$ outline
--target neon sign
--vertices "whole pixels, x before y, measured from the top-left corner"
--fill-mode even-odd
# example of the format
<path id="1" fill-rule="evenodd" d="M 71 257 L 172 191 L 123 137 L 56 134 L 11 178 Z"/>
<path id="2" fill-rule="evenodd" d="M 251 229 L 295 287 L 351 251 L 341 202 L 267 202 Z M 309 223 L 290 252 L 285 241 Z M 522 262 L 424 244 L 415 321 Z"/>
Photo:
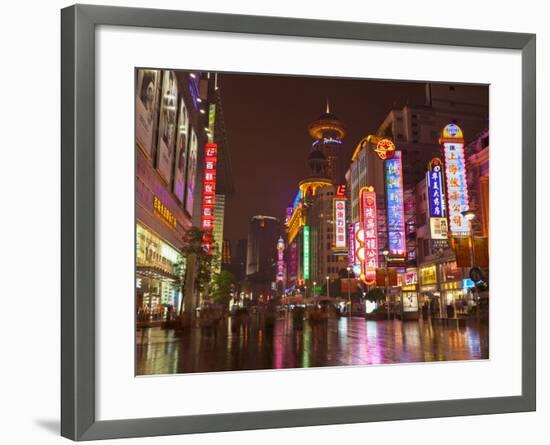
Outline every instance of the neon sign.
<path id="1" fill-rule="evenodd" d="M 280 237 L 277 243 L 277 268 L 276 281 L 279 282 L 283 282 L 284 280 L 284 248 L 285 248 L 283 239 Z"/>
<path id="2" fill-rule="evenodd" d="M 343 141 L 338 139 L 332 138 L 325 138 L 314 141 L 311 146 L 315 146 L 322 142 L 324 144 L 337 144 L 339 145 L 343 143 Z"/>
<path id="3" fill-rule="evenodd" d="M 393 158 L 385 161 L 386 192 L 387 208 L 388 249 L 391 257 L 399 257 L 404 258 L 406 255 L 404 213 L 403 186 L 402 167 L 402 160 L 401 151 L 395 151 Z"/>
<path id="4" fill-rule="evenodd" d="M 443 178 L 442 176 L 443 164 L 440 158 L 434 158 L 428 165 L 428 171 L 426 174 L 426 179 L 429 203 L 428 206 L 430 221 L 430 233 L 432 239 L 447 239 L 447 222 L 446 217 L 445 194 L 443 186 Z"/>
<path id="5" fill-rule="evenodd" d="M 356 251 L 355 228 L 355 224 L 350 224 L 348 227 L 348 237 L 349 241 L 348 250 L 348 254 L 349 266 L 353 268 L 355 264 L 356 258 Z"/>
<path id="6" fill-rule="evenodd" d="M 380 159 L 385 160 L 394 158 L 395 152 L 395 145 L 391 140 L 387 139 L 380 139 L 377 143 L 374 150 L 377 154 Z"/>
<path id="7" fill-rule="evenodd" d="M 303 228 L 303 276 L 304 280 L 309 279 L 310 273 L 310 227 L 306 225 Z"/>
<path id="8" fill-rule="evenodd" d="M 214 222 L 214 207 L 215 201 L 216 179 L 217 148 L 217 144 L 210 143 L 205 145 L 205 165 L 203 181 L 203 193 L 202 212 L 201 227 L 203 231 L 207 232 L 204 236 L 202 245 L 205 251 L 210 251 L 212 244 L 212 233 Z"/>
<path id="9" fill-rule="evenodd" d="M 354 263 L 352 267 L 355 276 L 360 277 L 362 268 L 362 263 L 364 260 L 364 233 L 360 223 L 355 223 L 353 226 L 354 233 L 353 237 L 355 241 L 354 243 L 355 247 L 354 259 Z"/>
<path id="10" fill-rule="evenodd" d="M 334 248 L 339 249 L 346 249 L 346 200 L 341 198 L 335 198 L 333 202 L 334 222 Z"/>
<path id="11" fill-rule="evenodd" d="M 295 209 L 297 207 L 302 196 L 301 190 L 298 190 L 298 192 L 294 200 L 293 205 L 293 209 Z"/>
<path id="12" fill-rule="evenodd" d="M 466 168 L 464 148 L 464 139 L 462 139 L 462 130 L 454 124 L 449 124 L 443 131 L 443 137 L 439 142 L 443 144 L 445 160 L 446 189 L 447 193 L 448 215 L 450 230 L 453 235 L 464 236 L 469 235 L 469 223 L 461 213 L 469 208 L 468 191 L 466 177 Z"/>
<path id="13" fill-rule="evenodd" d="M 360 191 L 360 217 L 361 221 L 362 237 L 358 236 L 358 241 L 363 244 L 362 249 L 362 255 L 358 251 L 361 261 L 361 278 L 364 283 L 368 284 L 374 282 L 376 278 L 376 269 L 378 266 L 378 253 L 376 208 L 376 195 L 373 187 L 363 187 Z"/>

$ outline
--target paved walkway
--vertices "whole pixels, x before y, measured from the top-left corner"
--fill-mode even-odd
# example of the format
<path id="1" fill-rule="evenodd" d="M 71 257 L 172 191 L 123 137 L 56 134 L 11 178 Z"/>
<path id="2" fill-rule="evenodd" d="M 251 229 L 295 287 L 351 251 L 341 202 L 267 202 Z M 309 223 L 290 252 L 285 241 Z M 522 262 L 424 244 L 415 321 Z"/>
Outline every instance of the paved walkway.
<path id="1" fill-rule="evenodd" d="M 136 374 L 140 375 L 266 369 L 418 362 L 454 360 L 487 359 L 489 351 L 487 326 L 448 327 L 420 321 L 368 321 L 359 317 L 334 319 L 324 324 L 311 324 L 305 321 L 302 327 L 294 326 L 291 317 L 278 319 L 274 327 L 269 329 L 254 321 L 238 326 L 230 319 L 215 329 L 192 329 L 177 335 L 171 330 L 164 330 L 159 327 L 139 329 L 136 336 Z"/>

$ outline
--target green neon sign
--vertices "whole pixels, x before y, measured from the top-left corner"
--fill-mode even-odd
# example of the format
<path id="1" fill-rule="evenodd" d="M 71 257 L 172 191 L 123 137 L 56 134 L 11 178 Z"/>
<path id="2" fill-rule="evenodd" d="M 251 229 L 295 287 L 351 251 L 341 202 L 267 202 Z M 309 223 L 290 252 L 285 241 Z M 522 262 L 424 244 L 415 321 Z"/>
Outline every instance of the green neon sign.
<path id="1" fill-rule="evenodd" d="M 309 226 L 304 226 L 303 229 L 303 274 L 304 280 L 309 279 L 310 273 L 310 230 Z"/>

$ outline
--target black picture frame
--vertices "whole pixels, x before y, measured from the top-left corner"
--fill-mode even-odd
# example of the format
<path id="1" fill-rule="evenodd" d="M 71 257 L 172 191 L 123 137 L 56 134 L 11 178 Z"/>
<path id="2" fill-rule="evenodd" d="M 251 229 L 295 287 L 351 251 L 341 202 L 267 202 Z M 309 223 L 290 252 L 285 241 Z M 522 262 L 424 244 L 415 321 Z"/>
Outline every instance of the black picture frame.
<path id="1" fill-rule="evenodd" d="M 535 167 L 536 163 L 535 124 L 536 111 L 535 56 L 536 36 L 532 34 L 390 25 L 163 10 L 81 5 L 76 5 L 61 10 L 61 103 L 62 107 L 61 144 L 61 330 L 61 434 L 73 440 L 84 440 L 318 425 L 531 411 L 536 408 L 536 240 Z M 289 36 L 508 49 L 521 50 L 522 68 L 522 314 L 522 394 L 517 396 L 337 407 L 98 421 L 95 415 L 95 183 L 95 122 L 95 27 L 104 25 L 247 33 Z"/>

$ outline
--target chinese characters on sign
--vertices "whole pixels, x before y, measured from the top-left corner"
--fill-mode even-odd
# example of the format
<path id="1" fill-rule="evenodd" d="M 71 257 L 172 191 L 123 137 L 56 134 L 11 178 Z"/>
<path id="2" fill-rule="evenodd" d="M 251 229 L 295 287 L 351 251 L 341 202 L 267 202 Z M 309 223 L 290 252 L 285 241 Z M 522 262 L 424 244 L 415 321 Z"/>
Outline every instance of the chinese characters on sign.
<path id="1" fill-rule="evenodd" d="M 445 165 L 446 185 L 448 208 L 448 214 L 450 230 L 453 235 L 460 235 L 464 236 L 469 234 L 469 223 L 461 213 L 469 208 L 466 172 L 464 145 L 464 139 L 456 139 L 442 139 L 445 157 Z M 444 135 L 448 133 L 453 134 L 457 125 L 449 124 L 453 126 L 452 132 L 444 130 Z M 462 135 L 461 130 L 457 134 Z"/>
<path id="2" fill-rule="evenodd" d="M 366 283 L 371 283 L 375 280 L 376 269 L 378 265 L 377 224 L 376 213 L 376 195 L 372 187 L 365 187 L 360 190 L 360 208 L 361 228 L 363 232 L 363 248 L 361 261 L 362 265 L 361 272 L 361 279 Z"/>
<path id="3" fill-rule="evenodd" d="M 214 207 L 215 201 L 216 179 L 217 145 L 212 143 L 210 143 L 205 145 L 205 166 L 203 182 L 203 198 L 201 227 L 203 231 L 208 232 L 205 236 L 203 242 L 203 246 L 206 251 L 210 251 L 212 244 L 212 233 L 214 222 Z"/>
<path id="4" fill-rule="evenodd" d="M 445 195 L 443 186 L 442 169 L 442 162 L 440 158 L 435 158 L 429 163 L 426 175 L 429 202 L 430 230 L 432 239 L 447 239 L 447 226 L 445 202 Z"/>
<path id="5" fill-rule="evenodd" d="M 385 160 L 385 166 L 387 211 L 388 248 L 390 257 L 406 257 L 405 235 L 404 212 L 402 169 L 402 162 L 401 151 L 395 151 L 393 159 Z"/>
<path id="6" fill-rule="evenodd" d="M 277 243 L 277 268 L 276 281 L 279 282 L 284 282 L 284 248 L 285 248 L 283 239 L 280 237 Z"/>
<path id="7" fill-rule="evenodd" d="M 155 215 L 157 216 L 166 224 L 171 228 L 175 229 L 177 225 L 176 219 L 172 213 L 160 200 L 160 199 L 154 196 L 153 201 L 153 207 Z"/>
<path id="8" fill-rule="evenodd" d="M 304 226 L 303 229 L 303 276 L 304 280 L 309 279 L 310 272 L 309 268 L 310 264 L 309 265 L 310 255 L 310 230 L 309 226 Z"/>
<path id="9" fill-rule="evenodd" d="M 334 198 L 334 247 L 337 249 L 346 249 L 346 200 L 341 198 Z"/>

